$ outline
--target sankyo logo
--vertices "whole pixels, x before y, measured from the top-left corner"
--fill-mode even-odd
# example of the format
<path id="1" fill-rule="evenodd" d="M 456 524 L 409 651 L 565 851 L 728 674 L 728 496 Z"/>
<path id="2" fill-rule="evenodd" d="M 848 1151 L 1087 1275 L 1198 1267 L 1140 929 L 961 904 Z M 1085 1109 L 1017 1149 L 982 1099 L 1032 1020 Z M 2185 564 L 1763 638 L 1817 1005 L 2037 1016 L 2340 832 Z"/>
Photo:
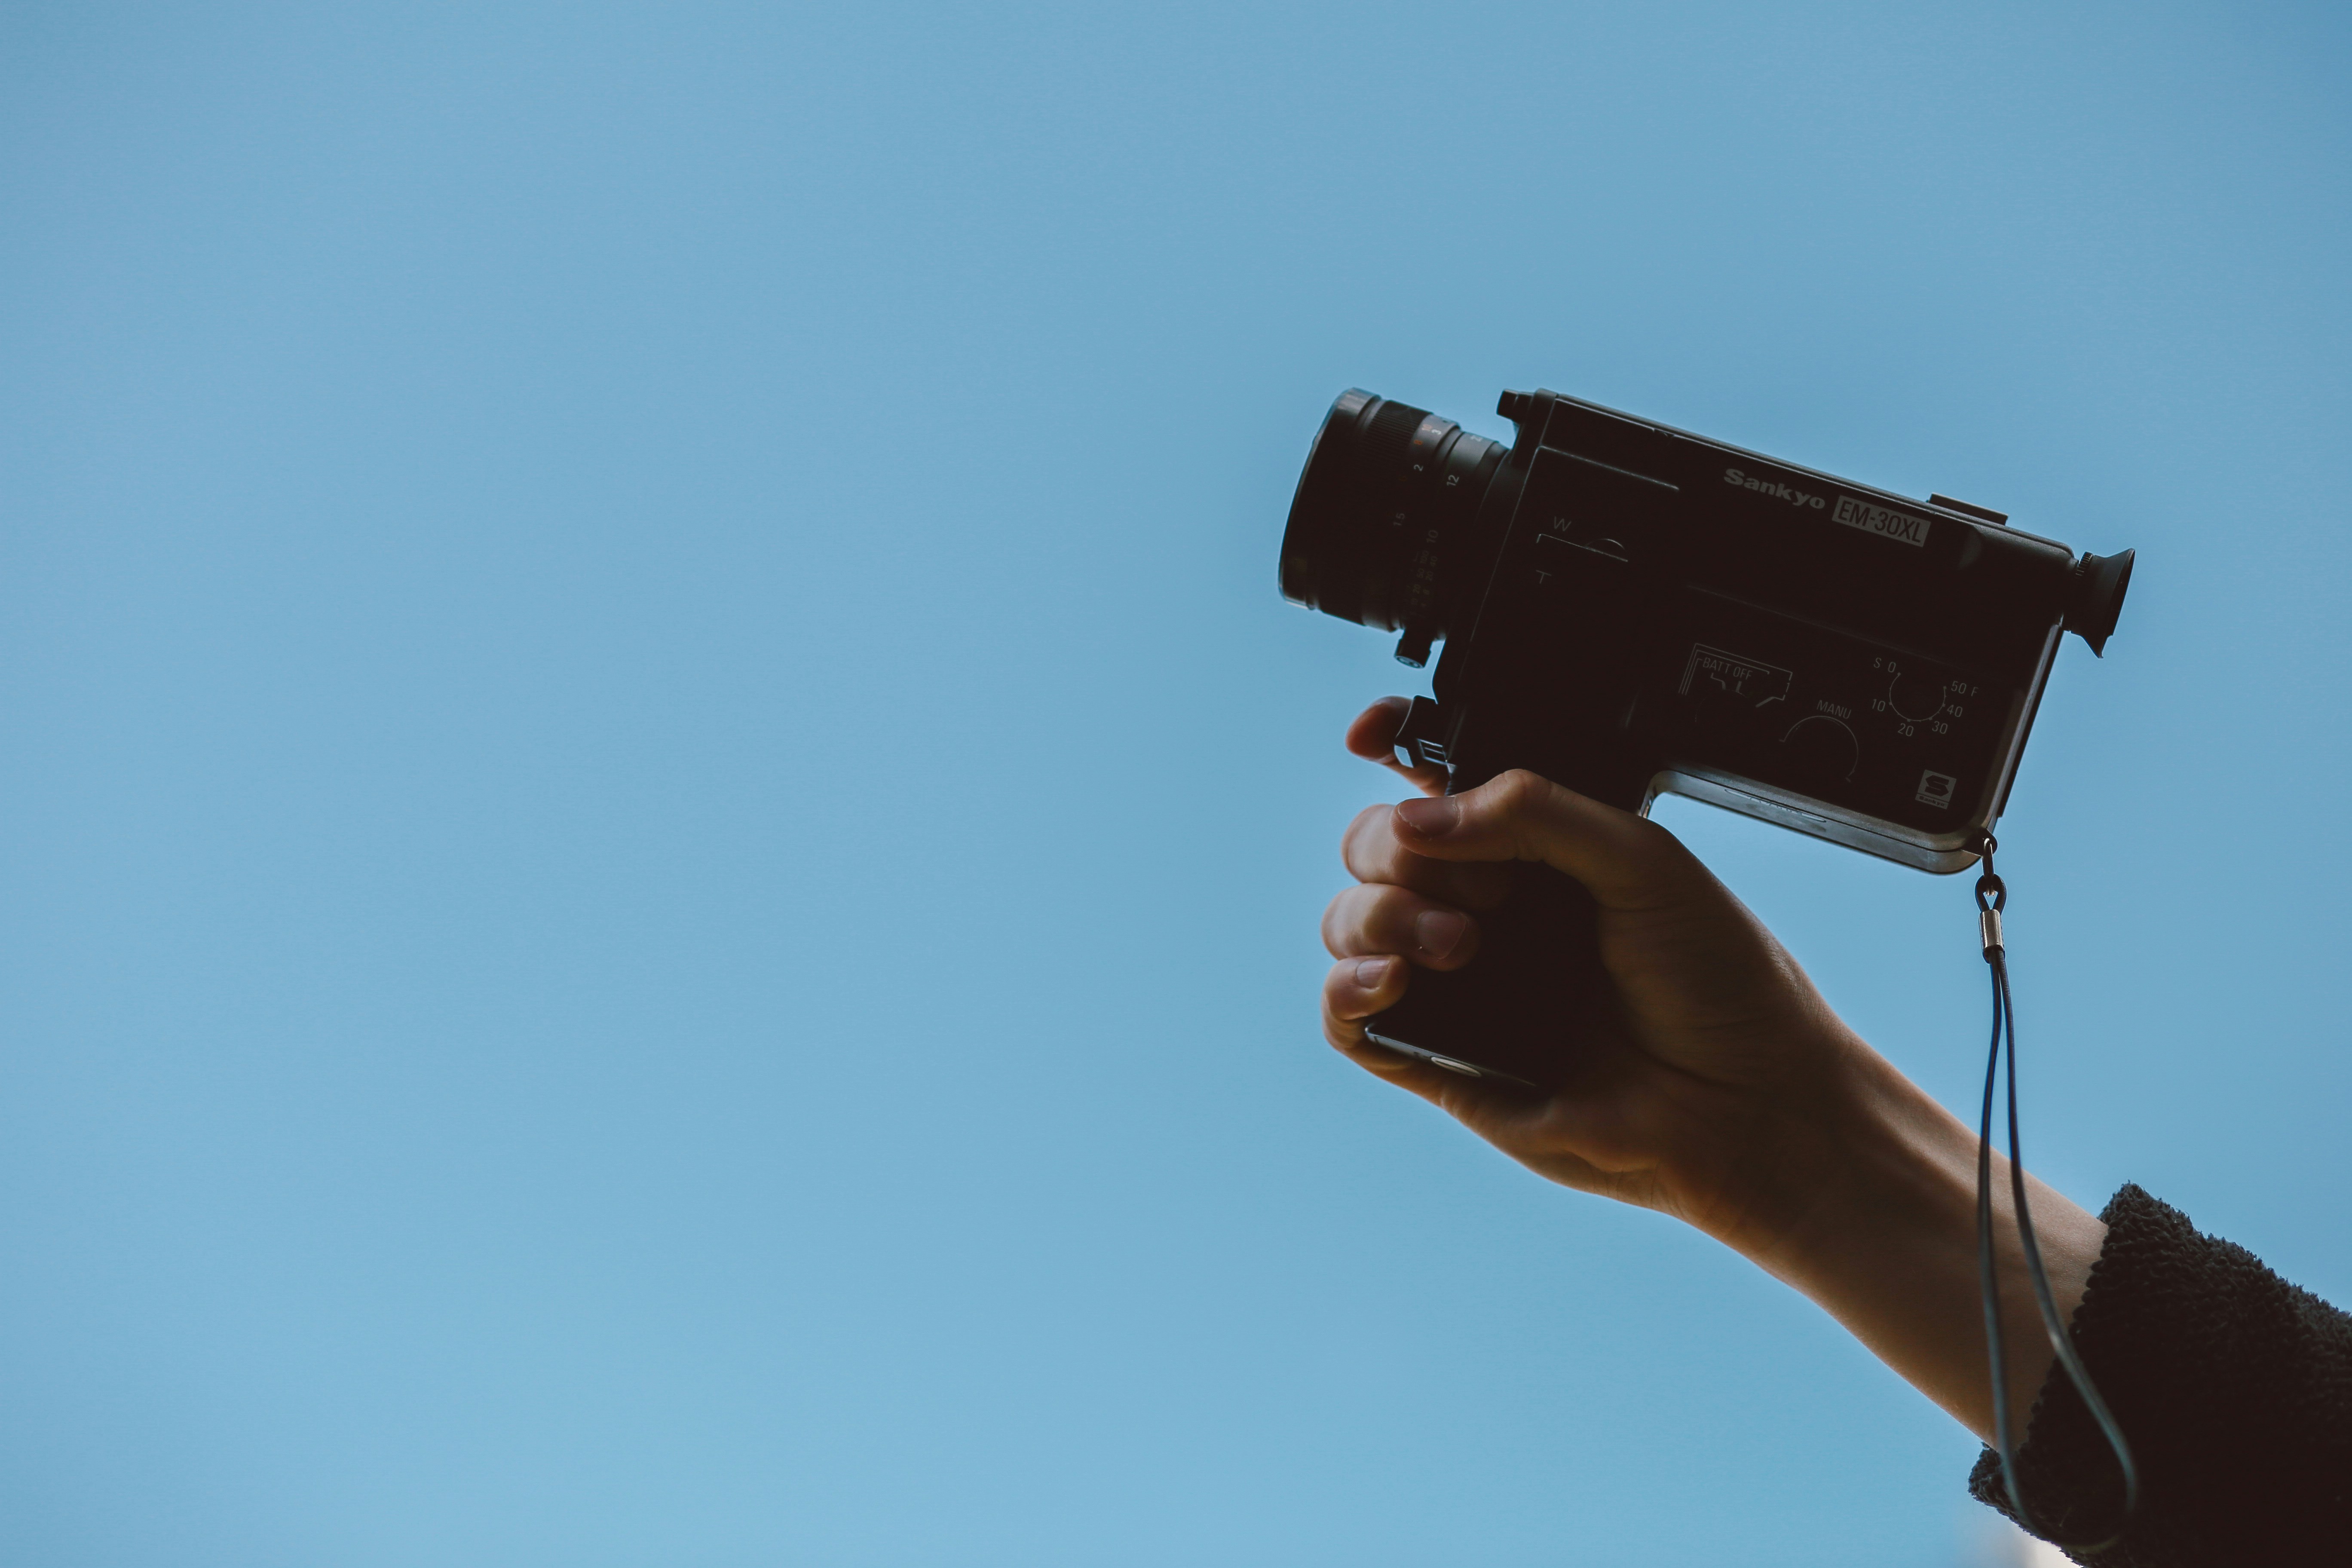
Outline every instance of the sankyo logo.
<path id="1" fill-rule="evenodd" d="M 1823 498 L 1794 489 L 1784 484 L 1745 473 L 1738 468 L 1728 468 L 1723 473 L 1727 483 L 1787 501 L 1793 506 L 1821 509 L 1826 505 Z"/>

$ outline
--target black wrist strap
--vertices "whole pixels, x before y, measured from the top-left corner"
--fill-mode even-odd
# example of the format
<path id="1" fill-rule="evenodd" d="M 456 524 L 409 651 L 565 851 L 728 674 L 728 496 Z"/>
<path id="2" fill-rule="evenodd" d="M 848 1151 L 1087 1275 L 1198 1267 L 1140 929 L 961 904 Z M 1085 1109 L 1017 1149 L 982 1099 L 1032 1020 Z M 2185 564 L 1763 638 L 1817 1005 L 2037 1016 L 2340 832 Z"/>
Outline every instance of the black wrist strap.
<path id="1" fill-rule="evenodd" d="M 2002 932 L 2007 889 L 1992 866 L 1996 842 L 1988 832 L 1979 846 L 1983 869 L 1975 887 L 1983 951 L 1992 981 L 1992 1027 L 1980 1121 L 1977 1194 L 1979 1278 L 1987 1334 L 1997 1448 L 2009 1500 L 2021 1524 L 2074 1554 L 2089 1555 L 2106 1550 L 2121 1539 L 2136 1512 L 2140 1494 L 2137 1471 L 2127 1441 L 2079 1358 L 2055 1305 L 2031 1220 L 2020 1144 L 2014 1011 Z M 1992 1199 L 1992 1135 L 1996 1079 L 2007 1042 L 2007 1106 L 2010 1181 L 2024 1260 L 2052 1348 L 2115 1455 L 2122 1475 L 2125 1498 L 2120 1514 L 2103 1538 L 2084 1542 L 2062 1540 L 2034 1519 L 2024 1496 L 2018 1474 L 2000 1306 Z"/>

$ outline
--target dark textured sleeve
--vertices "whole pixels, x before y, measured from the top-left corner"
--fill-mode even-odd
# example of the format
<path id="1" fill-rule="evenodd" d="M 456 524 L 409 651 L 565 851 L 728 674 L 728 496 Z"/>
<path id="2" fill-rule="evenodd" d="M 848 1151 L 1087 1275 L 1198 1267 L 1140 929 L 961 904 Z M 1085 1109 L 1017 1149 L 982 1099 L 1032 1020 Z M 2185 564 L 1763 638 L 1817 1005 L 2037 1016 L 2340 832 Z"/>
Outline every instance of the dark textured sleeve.
<path id="1" fill-rule="evenodd" d="M 2352 1318 L 2279 1278 L 2243 1247 L 2199 1234 L 2182 1214 L 2127 1184 L 2101 1215 L 2109 1230 L 2070 1329 L 2079 1354 L 2132 1445 L 2141 1474 L 2140 1513 L 2125 1539 L 2108 1551 L 2076 1560 L 2104 1568 L 2184 1568 L 2352 1562 Z M 2121 1500 L 2120 1475 L 2101 1434 L 2063 1371 L 2054 1366 L 2039 1396 L 2018 1459 L 2021 1483 L 2042 1534 L 2087 1541 L 2108 1533 Z M 1997 1458 L 1988 1448 L 1969 1477 L 1972 1493 L 2013 1519 Z"/>

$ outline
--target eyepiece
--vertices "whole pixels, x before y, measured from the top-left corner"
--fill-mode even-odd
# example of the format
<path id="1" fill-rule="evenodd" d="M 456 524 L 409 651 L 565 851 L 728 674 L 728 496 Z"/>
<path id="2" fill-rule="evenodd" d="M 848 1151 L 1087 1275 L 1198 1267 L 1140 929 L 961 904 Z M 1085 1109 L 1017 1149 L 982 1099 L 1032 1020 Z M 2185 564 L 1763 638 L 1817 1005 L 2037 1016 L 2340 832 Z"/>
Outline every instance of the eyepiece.
<path id="1" fill-rule="evenodd" d="M 1318 431 L 1295 495 L 1281 551 L 1280 583 L 1286 598 L 1346 620 L 1406 634 L 1398 657 L 1418 663 L 1432 639 L 1445 636 L 1455 599 L 1472 564 L 1471 524 L 1507 449 L 1426 411 L 1352 389 L 1339 395 Z"/>
<path id="2" fill-rule="evenodd" d="M 2135 552 L 2126 550 L 2115 556 L 2104 557 L 2087 552 L 2077 562 L 2063 624 L 2064 629 L 2081 634 L 2095 654 L 2103 657 L 2105 645 L 2115 629 L 2130 580 Z"/>

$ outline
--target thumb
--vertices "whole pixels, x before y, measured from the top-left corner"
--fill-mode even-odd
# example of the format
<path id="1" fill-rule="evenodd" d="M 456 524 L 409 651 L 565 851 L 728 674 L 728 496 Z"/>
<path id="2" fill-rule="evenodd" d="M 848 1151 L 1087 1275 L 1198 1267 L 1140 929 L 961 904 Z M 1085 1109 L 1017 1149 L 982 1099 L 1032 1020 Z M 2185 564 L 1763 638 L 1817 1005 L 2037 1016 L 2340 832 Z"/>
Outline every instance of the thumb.
<path id="1" fill-rule="evenodd" d="M 1394 834 L 1402 847 L 1425 858 L 1455 861 L 1530 860 L 1549 865 L 1583 884 L 1603 908 L 1637 910 L 1672 902 L 1690 892 L 1694 879 L 1706 879 L 1699 864 L 1670 832 L 1636 816 L 1575 793 L 1524 770 L 1512 770 L 1459 795 L 1406 801 L 1393 807 Z"/>

